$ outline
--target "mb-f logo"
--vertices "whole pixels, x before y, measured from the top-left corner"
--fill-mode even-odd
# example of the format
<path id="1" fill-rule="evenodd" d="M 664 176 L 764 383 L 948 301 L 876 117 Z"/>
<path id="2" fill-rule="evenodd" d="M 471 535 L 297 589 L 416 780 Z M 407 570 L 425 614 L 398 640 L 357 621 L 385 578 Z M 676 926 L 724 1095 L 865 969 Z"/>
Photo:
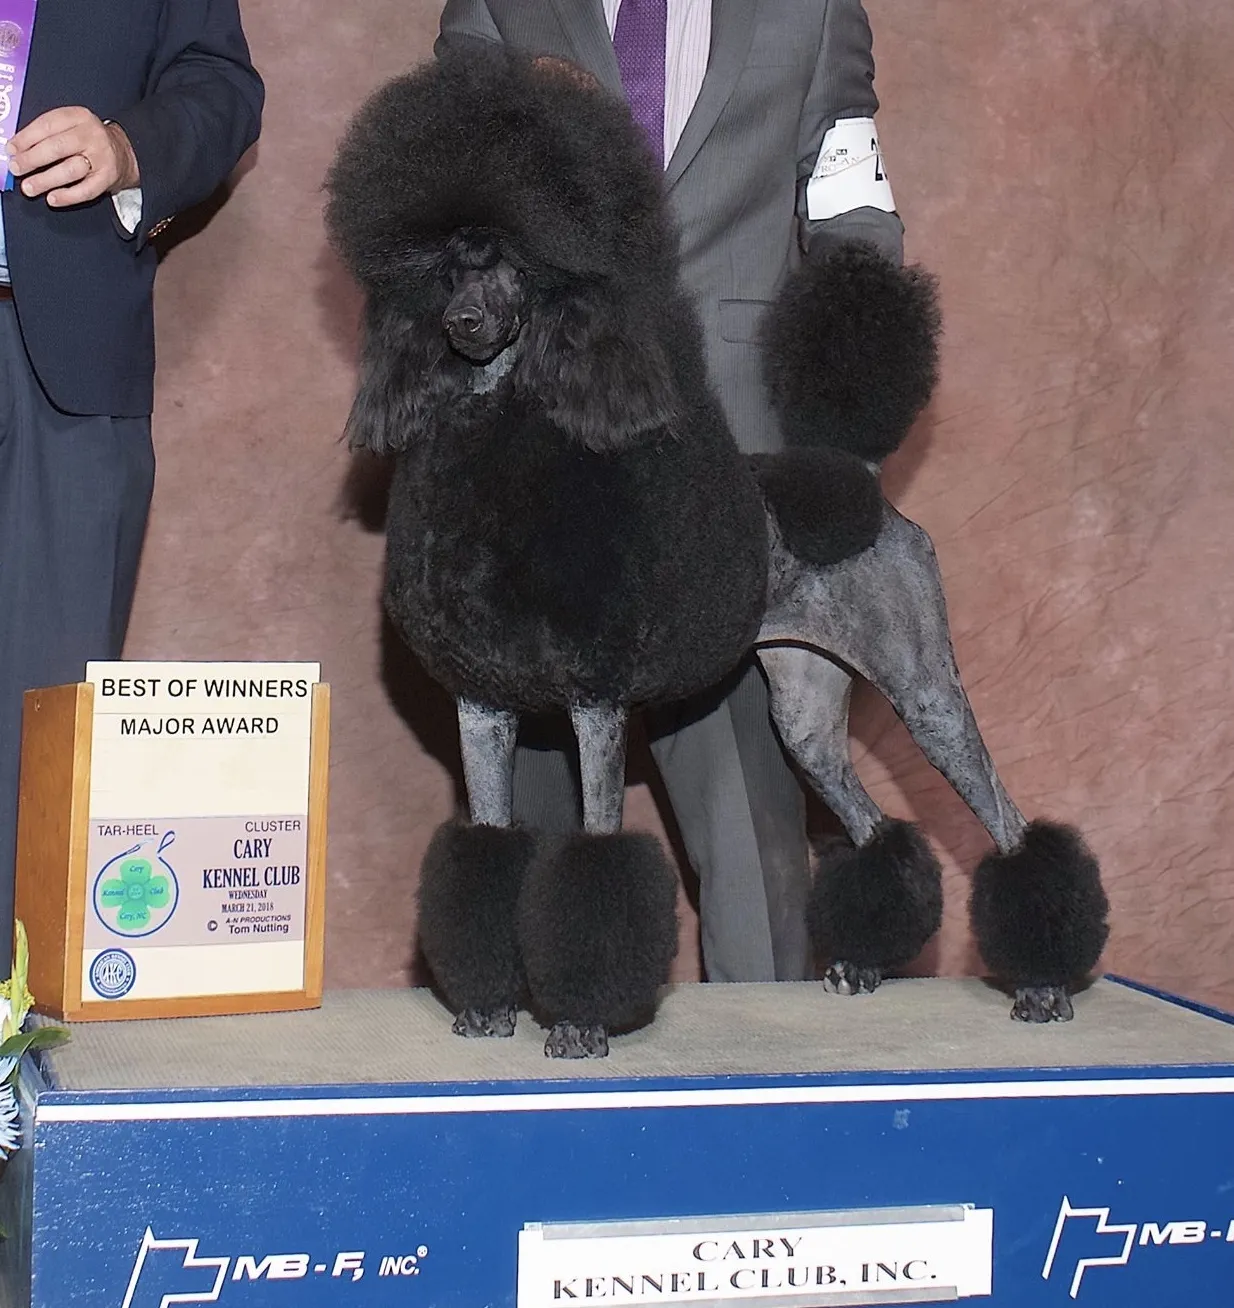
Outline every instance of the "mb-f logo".
<path id="1" fill-rule="evenodd" d="M 1199 1246 L 1218 1241 L 1234 1245 L 1234 1220 L 1221 1227 L 1202 1220 L 1176 1220 L 1163 1223 L 1148 1222 L 1120 1224 L 1110 1221 L 1110 1207 L 1088 1208 L 1073 1207 L 1064 1195 L 1042 1271 L 1043 1280 L 1069 1275 L 1069 1296 L 1078 1299 L 1087 1271 L 1098 1268 L 1126 1267 L 1137 1248 L 1168 1246 Z M 1080 1256 L 1074 1245 L 1081 1239 L 1089 1256 Z"/>
<path id="2" fill-rule="evenodd" d="M 308 1253 L 202 1256 L 197 1238 L 157 1239 L 149 1227 L 142 1238 L 121 1308 L 170 1308 L 182 1304 L 216 1303 L 233 1288 L 257 1281 L 292 1281 L 318 1277 L 354 1283 L 364 1278 L 366 1271 L 366 1251 L 339 1251 L 318 1262 Z M 421 1244 L 414 1253 L 382 1256 L 376 1260 L 378 1277 L 419 1275 L 421 1261 L 428 1255 L 428 1248 Z"/>

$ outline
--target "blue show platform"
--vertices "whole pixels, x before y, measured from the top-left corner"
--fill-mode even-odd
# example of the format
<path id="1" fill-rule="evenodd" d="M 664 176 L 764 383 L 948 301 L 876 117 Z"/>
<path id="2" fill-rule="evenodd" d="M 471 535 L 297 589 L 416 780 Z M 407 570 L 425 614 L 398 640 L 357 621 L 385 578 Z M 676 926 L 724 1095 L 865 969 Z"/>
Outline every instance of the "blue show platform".
<path id="1" fill-rule="evenodd" d="M 1035 1028 L 1010 1022 L 1008 998 L 977 981 L 892 981 L 870 997 L 839 999 L 815 985 L 681 986 L 666 993 L 655 1026 L 614 1040 L 608 1060 L 565 1065 L 542 1057 L 543 1032 L 524 1014 L 513 1040 L 464 1041 L 449 1034 L 449 1017 L 426 992 L 333 992 L 316 1013 L 84 1025 L 27 1080 L 29 1139 L 0 1182 L 7 1239 L 0 1247 L 7 1303 L 44 1308 L 160 1308 L 211 1302 L 230 1308 L 649 1308 L 811 1308 L 972 1300 L 1008 1308 L 1076 1304 L 1104 1308 L 1225 1308 L 1234 1303 L 1234 1025 L 1220 1015 L 1107 978 L 1077 998 L 1074 1023 Z"/>

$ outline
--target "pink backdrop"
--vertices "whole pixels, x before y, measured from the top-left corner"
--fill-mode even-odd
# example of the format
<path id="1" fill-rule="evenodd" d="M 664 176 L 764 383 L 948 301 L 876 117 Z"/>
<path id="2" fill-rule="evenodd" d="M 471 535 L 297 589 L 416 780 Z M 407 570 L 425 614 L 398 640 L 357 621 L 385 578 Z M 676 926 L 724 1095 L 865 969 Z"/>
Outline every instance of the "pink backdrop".
<path id="1" fill-rule="evenodd" d="M 1234 9 L 1224 0 L 872 0 L 883 138 L 911 256 L 940 274 L 947 326 L 942 387 L 919 429 L 887 471 L 887 493 L 934 535 L 946 579 L 960 667 L 997 764 L 1022 808 L 1080 823 L 1103 861 L 1114 908 L 1108 968 L 1234 1007 L 1234 798 L 1225 789 L 1234 765 L 1231 411 L 1234 385 Z M 347 454 L 338 441 L 355 380 L 357 299 L 324 246 L 320 183 L 344 121 L 369 88 L 429 54 L 440 4 L 402 0 L 246 0 L 245 21 L 269 94 L 264 136 L 220 211 L 183 222 L 159 281 L 158 493 L 128 652 L 131 657 L 319 659 L 335 693 L 327 980 L 330 986 L 402 986 L 414 958 L 414 875 L 427 840 L 454 803 L 452 718 L 445 697 L 382 644 L 377 600 L 382 540 L 346 509 Z M 860 696 L 853 719 L 858 768 L 890 813 L 919 819 L 946 860 L 947 924 L 920 967 L 950 975 L 978 970 L 964 915 L 968 872 L 985 847 L 985 835 L 876 696 Z M 698 975 L 693 921 L 685 904 L 679 976 Z M 659 829 L 648 790 L 631 788 L 629 821 Z M 392 669 L 397 707 L 382 677 Z"/>

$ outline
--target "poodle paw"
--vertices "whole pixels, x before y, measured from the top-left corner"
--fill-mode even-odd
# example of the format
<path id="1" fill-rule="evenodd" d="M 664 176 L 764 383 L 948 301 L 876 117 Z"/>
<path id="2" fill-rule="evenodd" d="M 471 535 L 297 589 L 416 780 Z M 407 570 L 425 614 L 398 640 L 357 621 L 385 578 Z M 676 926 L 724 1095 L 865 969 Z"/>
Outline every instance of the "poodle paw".
<path id="1" fill-rule="evenodd" d="M 545 1042 L 545 1056 L 552 1058 L 605 1058 L 609 1051 L 607 1031 L 601 1023 L 582 1026 L 565 1020 L 554 1024 Z"/>
<path id="2" fill-rule="evenodd" d="M 1015 1003 L 1011 1013 L 1012 1020 L 1038 1024 L 1054 1021 L 1071 1021 L 1074 1016 L 1073 1004 L 1065 987 L 1053 985 L 1016 988 Z"/>
<path id="3" fill-rule="evenodd" d="M 823 988 L 829 993 L 848 996 L 874 993 L 882 979 L 881 971 L 874 967 L 862 967 L 849 963 L 839 961 L 827 967 L 822 980 Z"/>
<path id="4" fill-rule="evenodd" d="M 454 1034 L 469 1038 L 492 1037 L 510 1037 L 514 1035 L 516 1020 L 516 1010 L 513 1006 L 490 1011 L 468 1008 L 463 1010 L 454 1021 L 452 1029 Z"/>

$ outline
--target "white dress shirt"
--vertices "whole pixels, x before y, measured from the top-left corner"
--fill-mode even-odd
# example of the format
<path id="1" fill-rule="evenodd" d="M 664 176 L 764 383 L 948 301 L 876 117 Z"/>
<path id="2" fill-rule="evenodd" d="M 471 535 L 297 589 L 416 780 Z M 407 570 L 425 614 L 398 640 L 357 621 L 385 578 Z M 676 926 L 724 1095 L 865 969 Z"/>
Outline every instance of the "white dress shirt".
<path id="1" fill-rule="evenodd" d="M 664 128 L 664 159 L 667 166 L 696 102 L 707 69 L 711 39 L 711 0 L 667 0 L 665 123 Z M 614 33 L 621 0 L 602 0 L 610 36 Z"/>

